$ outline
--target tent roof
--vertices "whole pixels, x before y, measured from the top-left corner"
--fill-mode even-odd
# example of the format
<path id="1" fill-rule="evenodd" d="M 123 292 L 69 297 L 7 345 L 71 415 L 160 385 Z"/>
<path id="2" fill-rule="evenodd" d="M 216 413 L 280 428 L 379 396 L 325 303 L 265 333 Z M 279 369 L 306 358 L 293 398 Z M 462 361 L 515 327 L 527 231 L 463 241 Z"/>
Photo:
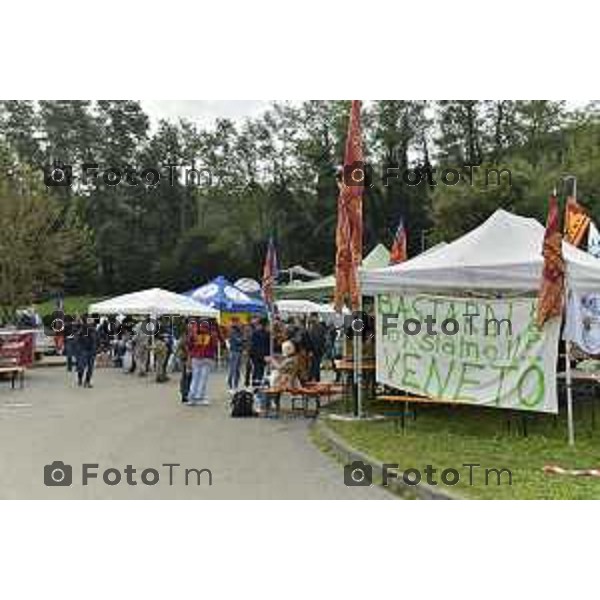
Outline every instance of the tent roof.
<path id="1" fill-rule="evenodd" d="M 332 294 L 335 287 L 335 275 L 331 275 L 311 281 L 305 282 L 293 282 L 288 285 L 276 288 L 276 297 L 281 298 L 318 299 L 321 297 Z M 383 267 L 389 265 L 389 250 L 382 244 L 377 244 L 362 261 L 362 269 L 373 269 Z"/>
<path id="2" fill-rule="evenodd" d="M 249 313 L 265 312 L 264 303 L 260 300 L 251 297 L 236 287 L 223 276 L 219 276 L 208 283 L 195 289 L 188 291 L 185 295 L 220 311 L 231 312 L 251 312 Z"/>
<path id="3" fill-rule="evenodd" d="M 333 303 L 319 303 L 308 300 L 294 299 L 283 299 L 276 301 L 277 309 L 281 316 L 285 317 L 291 315 L 304 315 L 316 313 L 320 316 L 333 316 L 338 314 L 335 309 Z M 344 315 L 350 314 L 349 308 L 343 306 L 342 313 Z"/>
<path id="4" fill-rule="evenodd" d="M 406 289 L 446 290 L 473 289 L 527 291 L 538 290 L 543 266 L 542 247 L 545 229 L 536 219 L 517 216 L 502 210 L 498 210 L 478 227 L 453 242 L 420 255 L 406 262 L 390 267 L 367 271 L 362 269 L 360 275 L 364 292 L 368 294 Z M 567 267 L 567 277 L 569 286 L 600 290 L 600 261 L 563 241 L 563 251 Z"/>
<path id="5" fill-rule="evenodd" d="M 192 299 L 182 295 L 158 288 L 150 289 L 118 296 L 101 302 L 94 303 L 89 306 L 89 312 L 101 314 L 150 315 L 154 316 L 169 315 L 208 317 L 218 317 L 219 312 Z"/>
<path id="6" fill-rule="evenodd" d="M 250 278 L 241 278 L 236 280 L 233 285 L 238 289 L 245 293 L 249 295 L 260 294 L 261 290 L 261 286 L 259 282 L 254 279 Z"/>
<path id="7" fill-rule="evenodd" d="M 308 300 L 294 299 L 284 299 L 276 301 L 276 306 L 279 313 L 283 316 L 293 314 L 304 314 L 319 313 L 321 308 L 320 304 Z"/>

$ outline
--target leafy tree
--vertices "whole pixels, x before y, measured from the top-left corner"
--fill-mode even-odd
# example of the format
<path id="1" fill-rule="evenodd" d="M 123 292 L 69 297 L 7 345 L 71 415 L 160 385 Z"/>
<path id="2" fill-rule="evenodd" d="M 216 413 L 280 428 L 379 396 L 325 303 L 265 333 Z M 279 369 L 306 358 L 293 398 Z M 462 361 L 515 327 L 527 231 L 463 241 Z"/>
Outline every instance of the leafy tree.
<path id="1" fill-rule="evenodd" d="M 6 180 L 0 182 L 0 271 L 0 308 L 6 320 L 12 319 L 17 308 L 29 303 L 40 294 L 63 287 L 68 256 L 74 253 L 85 253 L 90 242 L 85 228 L 81 227 L 75 218 L 65 219 L 62 208 L 57 201 L 46 195 L 40 189 L 33 174 L 27 174 L 29 184 L 25 190 Z"/>

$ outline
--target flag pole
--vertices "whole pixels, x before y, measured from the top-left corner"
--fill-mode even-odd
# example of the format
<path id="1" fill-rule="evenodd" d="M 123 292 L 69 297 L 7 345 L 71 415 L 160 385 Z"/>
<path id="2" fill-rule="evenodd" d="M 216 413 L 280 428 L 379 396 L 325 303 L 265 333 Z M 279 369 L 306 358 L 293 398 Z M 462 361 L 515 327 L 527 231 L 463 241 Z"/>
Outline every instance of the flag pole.
<path id="1" fill-rule="evenodd" d="M 565 363 L 567 396 L 567 412 L 568 434 L 568 442 L 570 446 L 574 446 L 575 442 L 575 436 L 573 414 L 572 383 L 571 358 L 571 342 L 568 336 L 565 342 L 565 353 L 566 351 Z M 565 286 L 566 302 L 568 306 L 569 296 L 568 286 Z"/>
<path id="2" fill-rule="evenodd" d="M 269 366 L 269 373 L 273 371 L 273 364 L 272 360 L 274 355 L 274 320 L 273 309 L 267 311 L 269 322 L 269 353 L 270 357 Z"/>
<path id="3" fill-rule="evenodd" d="M 573 413 L 572 377 L 571 364 L 571 342 L 569 333 L 567 332 L 565 343 L 565 351 L 566 355 L 565 360 L 565 368 L 567 395 L 567 413 L 568 435 L 568 442 L 569 446 L 575 446 L 575 435 Z M 567 276 L 565 274 L 565 314 L 568 309 L 569 300 L 569 289 Z M 576 177 L 573 177 L 573 183 L 572 196 L 576 201 Z"/>
<path id="4" fill-rule="evenodd" d="M 354 373 L 354 379 L 356 386 L 356 400 L 354 413 L 356 418 L 361 418 L 363 413 L 362 409 L 362 338 L 364 329 L 366 325 L 365 319 L 363 321 L 361 330 L 358 334 L 354 331 L 353 341 Z M 362 293 L 359 298 L 358 311 L 361 316 L 363 320 L 362 312 L 363 305 L 362 300 Z"/>

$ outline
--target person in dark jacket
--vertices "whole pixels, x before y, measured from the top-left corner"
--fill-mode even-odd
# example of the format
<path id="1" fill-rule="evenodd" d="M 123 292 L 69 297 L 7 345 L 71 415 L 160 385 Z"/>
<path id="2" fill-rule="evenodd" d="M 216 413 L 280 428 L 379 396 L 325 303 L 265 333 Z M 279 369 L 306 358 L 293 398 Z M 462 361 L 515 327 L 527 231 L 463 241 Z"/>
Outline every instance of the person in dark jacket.
<path id="1" fill-rule="evenodd" d="M 309 380 L 319 382 L 321 373 L 321 364 L 326 347 L 326 330 L 324 325 L 319 319 L 318 314 L 312 313 L 310 323 L 308 329 L 308 336 L 310 343 L 309 354 L 310 358 L 309 375 Z"/>
<path id="2" fill-rule="evenodd" d="M 95 359 L 98 347 L 98 334 L 93 320 L 83 316 L 81 325 L 79 326 L 75 335 L 75 348 L 77 371 L 78 385 L 88 388 L 92 387 L 91 381 L 93 373 Z"/>
<path id="3" fill-rule="evenodd" d="M 244 374 L 245 387 L 250 387 L 252 375 L 252 363 L 250 357 L 251 338 L 254 329 L 252 324 L 246 324 L 242 330 L 242 356 L 241 360 L 245 375 Z"/>
<path id="4" fill-rule="evenodd" d="M 266 328 L 266 322 L 260 319 L 252 333 L 250 341 L 250 358 L 252 365 L 252 373 L 253 385 L 260 385 L 264 377 L 264 373 L 266 364 L 265 357 L 270 354 L 270 335 Z"/>
<path id="5" fill-rule="evenodd" d="M 187 403 L 188 396 L 191 379 L 191 370 L 188 366 L 189 361 L 187 343 L 187 336 L 186 331 L 183 331 L 180 336 L 176 344 L 174 352 L 181 368 L 180 387 L 180 395 L 182 403 Z"/>
<path id="6" fill-rule="evenodd" d="M 244 344 L 243 332 L 238 324 L 234 323 L 231 327 L 228 340 L 229 352 L 228 386 L 231 391 L 237 390 L 239 386 L 242 359 L 242 355 Z"/>
<path id="7" fill-rule="evenodd" d="M 81 324 L 80 318 L 77 314 L 74 319 L 65 318 L 64 333 L 64 352 L 66 359 L 67 372 L 72 373 L 74 365 L 76 368 L 76 347 L 75 334 L 78 328 Z"/>

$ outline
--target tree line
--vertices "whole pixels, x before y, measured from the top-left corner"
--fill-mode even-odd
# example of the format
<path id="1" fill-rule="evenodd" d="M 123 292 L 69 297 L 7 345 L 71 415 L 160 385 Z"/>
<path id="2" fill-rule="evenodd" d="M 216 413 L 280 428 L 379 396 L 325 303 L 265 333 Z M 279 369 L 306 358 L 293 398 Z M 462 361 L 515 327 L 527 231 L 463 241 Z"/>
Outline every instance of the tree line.
<path id="1" fill-rule="evenodd" d="M 238 122 L 220 118 L 210 127 L 201 127 L 188 120 L 152 122 L 138 101 L 2 101 L 0 109 L 0 306 L 11 307 L 58 289 L 73 293 L 113 294 L 155 285 L 182 291 L 219 274 L 258 277 L 269 236 L 274 236 L 282 265 L 302 264 L 316 271 L 331 272 L 333 262 L 336 219 L 337 179 L 343 158 L 349 101 L 275 102 L 261 115 Z M 478 224 L 499 207 L 544 220 L 548 194 L 568 174 L 577 176 L 580 201 L 594 214 L 600 211 L 600 131 L 597 104 L 571 106 L 558 101 L 365 101 L 363 117 L 365 156 L 371 168 L 364 196 L 365 251 L 380 242 L 390 245 L 400 216 L 408 229 L 410 256 L 441 240 L 449 241 Z M 124 177 L 118 186 L 102 175 L 108 167 L 139 175 L 143 169 L 159 169 L 162 175 L 160 185 L 128 184 Z M 72 186 L 45 186 L 44 173 L 54 162 L 74 167 Z M 440 173 L 459 170 L 463 176 L 454 186 L 426 176 L 416 185 L 399 173 Z M 466 169 L 483 173 L 487 169 L 510 170 L 510 186 L 504 177 L 496 186 L 479 177 L 466 178 Z M 97 177 L 84 182 L 80 177 L 82 164 L 98 164 Z M 169 178 L 169 165 L 182 165 L 178 177 Z M 185 177 L 185 169 L 199 172 L 197 179 Z"/>

